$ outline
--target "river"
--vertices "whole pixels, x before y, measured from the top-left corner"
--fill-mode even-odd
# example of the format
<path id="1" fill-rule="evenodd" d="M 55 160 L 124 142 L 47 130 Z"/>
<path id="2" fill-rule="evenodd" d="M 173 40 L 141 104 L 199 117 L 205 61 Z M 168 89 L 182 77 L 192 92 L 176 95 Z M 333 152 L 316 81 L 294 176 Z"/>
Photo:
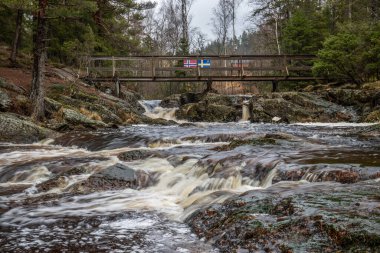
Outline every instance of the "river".
<path id="1" fill-rule="evenodd" d="M 184 221 L 187 217 L 200 208 L 213 203 L 220 203 L 232 196 L 251 190 L 271 187 L 275 182 L 296 180 L 308 184 L 327 180 L 329 172 L 333 170 L 357 171 L 364 179 L 380 171 L 379 139 L 364 137 L 355 133 L 365 124 L 252 124 L 246 121 L 237 123 L 185 123 L 173 126 L 133 125 L 118 129 L 68 133 L 56 139 L 28 145 L 0 143 L 0 252 L 74 252 L 219 252 L 211 244 L 195 235 Z M 144 101 L 148 116 L 174 119 L 174 110 L 158 108 L 158 101 Z M 306 172 L 298 178 L 287 178 L 286 173 L 301 169 Z M 245 141 L 251 145 L 241 145 Z"/>

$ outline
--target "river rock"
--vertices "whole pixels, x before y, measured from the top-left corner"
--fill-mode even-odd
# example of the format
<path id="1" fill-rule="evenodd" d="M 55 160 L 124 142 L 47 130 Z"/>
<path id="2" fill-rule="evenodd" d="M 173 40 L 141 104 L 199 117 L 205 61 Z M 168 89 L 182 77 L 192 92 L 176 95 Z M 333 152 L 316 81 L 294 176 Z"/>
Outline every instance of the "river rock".
<path id="1" fill-rule="evenodd" d="M 179 119 L 184 119 L 193 122 L 232 122 L 237 120 L 238 114 L 234 107 L 222 105 L 209 104 L 203 103 L 194 103 L 192 104 L 187 104 L 179 109 L 176 113 L 176 117 Z"/>
<path id="2" fill-rule="evenodd" d="M 129 91 L 123 91 L 121 94 L 121 98 L 127 102 L 126 107 L 128 107 L 140 114 L 144 113 L 145 111 L 145 110 L 139 102 L 139 100 L 143 100 L 142 96 L 136 93 Z"/>
<path id="3" fill-rule="evenodd" d="M 6 142 L 21 143 L 32 143 L 46 138 L 52 135 L 54 133 L 49 130 L 39 126 L 31 122 L 29 118 L 19 116 L 15 114 L 7 113 L 0 113 L 0 141 Z"/>
<path id="4" fill-rule="evenodd" d="M 281 119 L 277 122 L 291 123 L 302 122 L 327 122 L 356 121 L 358 118 L 355 111 L 325 100 L 314 94 L 295 92 L 285 92 L 283 93 L 275 93 L 267 95 L 256 95 L 252 97 L 251 102 L 252 106 L 251 117 L 251 122 L 258 122 L 273 123 L 273 119 Z"/>
<path id="5" fill-rule="evenodd" d="M 181 106 L 181 95 L 179 94 L 174 94 L 170 96 L 165 98 L 160 102 L 159 106 L 165 108 L 176 108 Z"/>
<path id="6" fill-rule="evenodd" d="M 120 154 L 119 153 L 118 158 L 123 161 L 130 161 L 146 159 L 154 156 L 158 154 L 157 153 L 149 150 L 131 150 L 133 151 L 128 151 Z"/>
<path id="7" fill-rule="evenodd" d="M 195 212 L 186 221 L 198 236 L 210 241 L 223 252 L 238 252 L 243 249 L 248 252 L 376 252 L 380 245 L 380 234 L 378 218 L 380 214 L 379 203 L 380 185 L 374 181 L 366 181 L 351 185 L 344 185 L 336 183 L 318 183 L 312 184 L 296 182 L 286 182 L 278 184 L 264 190 L 253 190 L 231 198 L 221 204 L 215 204 Z"/>
<path id="8" fill-rule="evenodd" d="M 71 192 L 82 193 L 87 194 L 85 193 L 93 192 L 113 190 L 120 190 L 130 188 L 134 189 L 138 189 L 145 188 L 153 184 L 156 180 L 155 175 L 151 175 L 144 171 L 136 171 L 122 164 L 116 164 L 105 169 L 92 175 L 86 180 L 75 184 L 68 190 Z"/>
<path id="9" fill-rule="evenodd" d="M 66 187 L 69 183 L 69 181 L 67 177 L 63 176 L 58 176 L 60 177 L 55 177 L 53 178 L 36 185 L 37 190 L 40 192 L 46 192 L 55 188 L 60 188 L 62 189 Z"/>

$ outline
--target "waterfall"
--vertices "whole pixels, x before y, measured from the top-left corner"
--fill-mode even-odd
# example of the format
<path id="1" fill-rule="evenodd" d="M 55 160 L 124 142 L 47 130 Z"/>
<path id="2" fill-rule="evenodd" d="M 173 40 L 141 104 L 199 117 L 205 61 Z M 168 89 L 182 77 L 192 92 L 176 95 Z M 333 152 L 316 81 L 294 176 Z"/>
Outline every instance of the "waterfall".
<path id="1" fill-rule="evenodd" d="M 166 120 L 170 120 L 177 121 L 176 116 L 175 118 L 175 113 L 178 108 L 164 108 L 160 106 L 160 104 L 161 100 L 141 100 L 139 102 L 145 110 L 145 111 L 144 115 L 151 118 L 156 119 L 161 118 Z"/>
<path id="2" fill-rule="evenodd" d="M 249 103 L 249 101 L 244 101 L 242 107 L 242 120 L 240 121 L 248 121 L 250 118 Z"/>

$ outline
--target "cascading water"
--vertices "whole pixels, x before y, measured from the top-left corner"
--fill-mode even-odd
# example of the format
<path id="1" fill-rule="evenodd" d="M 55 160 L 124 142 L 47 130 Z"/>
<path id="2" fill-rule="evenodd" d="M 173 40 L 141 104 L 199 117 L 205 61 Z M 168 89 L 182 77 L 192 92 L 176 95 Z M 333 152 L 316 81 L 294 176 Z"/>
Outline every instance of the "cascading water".
<path id="1" fill-rule="evenodd" d="M 89 251 L 140 252 L 218 252 L 212 246 L 198 239 L 184 222 L 186 218 L 204 206 L 223 201 L 246 191 L 270 187 L 274 182 L 306 180 L 315 181 L 317 177 L 310 176 L 311 170 L 318 169 L 319 180 L 330 179 L 332 167 L 342 170 L 342 164 L 348 157 L 365 157 L 354 161 L 349 170 L 362 170 L 365 165 L 368 173 L 379 173 L 380 159 L 377 155 L 378 151 L 369 148 L 376 140 L 368 140 L 344 134 L 353 129 L 353 125 L 337 127 L 305 125 L 210 124 L 204 123 L 191 126 L 128 126 L 122 129 L 108 132 L 77 133 L 65 135 L 51 142 L 27 145 L 0 144 L 0 239 L 0 250 L 6 251 L 34 252 L 39 250 L 54 251 Z M 162 115 L 160 109 L 154 112 L 160 102 L 143 101 L 147 114 Z M 328 157 L 324 163 L 329 163 L 329 174 L 324 173 L 326 166 L 315 161 L 315 157 Z M 233 147 L 228 144 L 235 140 L 245 140 L 248 145 Z M 317 142 L 314 136 L 316 132 L 320 133 Z M 337 147 L 338 150 L 329 150 L 328 146 Z"/>
<path id="2" fill-rule="evenodd" d="M 163 119 L 177 121 L 175 115 L 175 113 L 178 108 L 164 108 L 160 106 L 159 107 L 161 100 L 143 100 L 138 102 L 144 107 L 145 111 L 144 115 L 154 119 L 162 118 Z"/>
<path id="3" fill-rule="evenodd" d="M 250 101 L 244 101 L 242 105 L 242 121 L 249 121 L 250 117 L 249 102 Z"/>

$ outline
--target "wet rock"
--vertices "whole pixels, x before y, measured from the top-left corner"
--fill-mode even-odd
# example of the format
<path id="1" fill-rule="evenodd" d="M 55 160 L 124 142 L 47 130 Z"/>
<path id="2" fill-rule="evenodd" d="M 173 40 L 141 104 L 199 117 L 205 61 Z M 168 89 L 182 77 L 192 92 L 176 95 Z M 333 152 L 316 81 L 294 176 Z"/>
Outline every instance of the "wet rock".
<path id="1" fill-rule="evenodd" d="M 283 93 L 279 93 L 267 95 L 256 95 L 252 97 L 251 102 L 252 106 L 251 117 L 251 122 L 262 122 L 273 123 L 274 119 L 278 119 L 279 124 L 280 123 L 311 122 L 328 122 L 355 121 L 357 118 L 355 112 L 344 107 L 325 100 L 314 94 L 295 92 L 287 92 Z"/>
<path id="2" fill-rule="evenodd" d="M 136 189 L 146 188 L 154 183 L 156 179 L 155 175 L 142 171 L 136 171 L 124 165 L 120 164 L 116 164 L 90 176 L 87 180 L 77 183 L 70 187 L 69 192 L 84 193 L 113 190 L 121 190 L 129 188 Z"/>
<path id="3" fill-rule="evenodd" d="M 222 151 L 232 150 L 240 146 L 248 145 L 251 146 L 259 146 L 270 145 L 274 145 L 276 144 L 276 140 L 272 138 L 256 138 L 258 139 L 240 140 L 233 140 L 230 144 L 215 148 L 215 150 Z"/>
<path id="4" fill-rule="evenodd" d="M 61 116 L 63 120 L 74 126 L 78 126 L 78 125 L 91 128 L 104 127 L 108 126 L 107 125 L 101 121 L 93 120 L 78 112 L 74 110 L 65 108 L 62 108 L 59 113 Z"/>
<path id="5" fill-rule="evenodd" d="M 202 99 L 202 101 L 207 101 L 206 103 L 210 104 L 219 105 L 230 106 L 234 106 L 234 100 L 232 96 L 229 96 L 212 93 L 207 93 Z"/>
<path id="6" fill-rule="evenodd" d="M 21 143 L 32 143 L 46 138 L 53 135 L 53 132 L 47 129 L 41 127 L 31 122 L 29 118 L 19 116 L 15 114 L 7 113 L 0 113 L 0 141 L 6 142 Z"/>
<path id="7" fill-rule="evenodd" d="M 69 183 L 69 181 L 67 177 L 63 176 L 58 176 L 60 177 L 55 177 L 37 185 L 36 187 L 39 192 L 46 192 L 52 189 L 57 188 L 65 188 Z"/>
<path id="8" fill-rule="evenodd" d="M 253 190 L 236 197 L 233 197 L 221 204 L 214 204 L 195 213 L 186 220 L 196 234 L 211 241 L 223 252 L 236 252 L 240 247 L 253 252 L 269 251 L 274 252 L 335 252 L 339 251 L 348 252 L 352 251 L 359 252 L 365 251 L 374 252 L 380 247 L 380 232 L 378 219 L 380 212 L 377 207 L 380 203 L 380 199 L 376 196 L 380 195 L 380 187 L 374 180 L 350 185 L 346 185 L 327 183 L 312 184 L 290 183 L 283 183 L 275 185 L 265 190 Z"/>
<path id="9" fill-rule="evenodd" d="M 11 104 L 11 100 L 8 95 L 8 94 L 0 90 L 0 111 L 5 111 L 9 108 Z"/>
<path id="10" fill-rule="evenodd" d="M 155 118 L 157 119 L 147 117 L 143 115 L 139 117 L 140 119 L 140 123 L 154 125 L 160 125 L 164 126 L 177 125 L 177 122 L 176 122 L 172 120 L 168 120 L 160 118 Z"/>
<path id="11" fill-rule="evenodd" d="M 179 94 L 174 94 L 170 96 L 165 98 L 160 102 L 159 106 L 163 107 L 164 108 L 175 108 L 180 107 L 181 103 L 181 95 Z"/>
<path id="12" fill-rule="evenodd" d="M 108 179 L 122 180 L 123 181 L 131 182 L 135 180 L 135 170 L 121 164 L 117 164 L 103 170 L 93 176 L 95 176 L 104 177 Z"/>
<path id="13" fill-rule="evenodd" d="M 196 103 L 198 104 L 192 103 L 194 104 L 187 104 L 179 109 L 176 113 L 177 119 L 183 119 L 194 122 L 233 122 L 237 120 L 238 114 L 234 107 L 227 106 L 223 105 L 219 105 L 202 103 Z"/>
<path id="14" fill-rule="evenodd" d="M 138 101 L 143 99 L 142 98 L 139 94 L 128 91 L 123 91 L 121 94 L 121 98 L 125 101 L 127 102 L 126 107 L 132 108 L 135 111 L 140 114 L 144 113 L 145 111 L 145 110 Z"/>
<path id="15" fill-rule="evenodd" d="M 118 155 L 118 158 L 123 161 L 130 161 L 146 159 L 151 157 L 157 155 L 156 153 L 148 150 L 133 150 L 131 151 L 125 152 Z"/>

